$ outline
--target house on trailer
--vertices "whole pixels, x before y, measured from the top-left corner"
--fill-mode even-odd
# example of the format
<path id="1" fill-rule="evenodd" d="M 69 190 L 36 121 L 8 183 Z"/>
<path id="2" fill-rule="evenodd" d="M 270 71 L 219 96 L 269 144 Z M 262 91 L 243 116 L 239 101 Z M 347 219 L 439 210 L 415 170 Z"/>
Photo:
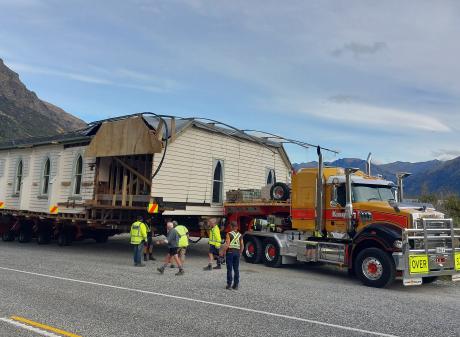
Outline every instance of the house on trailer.
<path id="1" fill-rule="evenodd" d="M 241 189 L 257 189 L 275 182 L 288 182 L 290 178 L 291 164 L 281 144 L 194 119 L 160 119 L 152 115 L 146 114 L 116 118 L 91 123 L 86 129 L 52 137 L 33 138 L 0 144 L 0 212 L 27 216 L 50 217 L 79 223 L 83 226 L 126 228 L 138 214 L 145 214 L 150 203 L 157 203 L 165 216 L 171 216 L 195 223 L 202 216 L 222 216 L 226 191 Z"/>

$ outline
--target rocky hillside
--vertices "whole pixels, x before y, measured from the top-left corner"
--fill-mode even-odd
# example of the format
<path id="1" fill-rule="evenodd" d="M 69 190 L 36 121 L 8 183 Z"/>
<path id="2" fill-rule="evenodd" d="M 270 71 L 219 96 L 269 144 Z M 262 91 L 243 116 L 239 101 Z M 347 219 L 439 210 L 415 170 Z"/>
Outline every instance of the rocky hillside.
<path id="1" fill-rule="evenodd" d="M 371 173 L 374 175 L 381 175 L 386 179 L 396 182 L 395 176 L 397 172 L 409 172 L 413 174 L 405 179 L 405 193 L 406 197 L 416 197 L 425 194 L 433 193 L 438 194 L 455 194 L 460 195 L 460 157 L 446 161 L 435 160 L 415 163 L 405 162 L 397 162 L 379 165 L 375 164 L 371 164 Z M 364 160 L 352 158 L 344 158 L 325 164 L 330 166 L 347 167 L 355 167 L 365 171 L 366 163 Z M 293 164 L 294 168 L 297 169 L 304 167 L 316 167 L 318 162 L 307 162 L 309 163 Z"/>
<path id="2" fill-rule="evenodd" d="M 63 110 L 47 102 L 40 100 L 34 92 L 28 90 L 20 80 L 18 74 L 9 69 L 0 58 L 0 142 L 13 139 L 24 138 L 34 136 L 43 136 L 52 135 L 84 127 L 86 124 L 81 120 L 67 113 Z"/>

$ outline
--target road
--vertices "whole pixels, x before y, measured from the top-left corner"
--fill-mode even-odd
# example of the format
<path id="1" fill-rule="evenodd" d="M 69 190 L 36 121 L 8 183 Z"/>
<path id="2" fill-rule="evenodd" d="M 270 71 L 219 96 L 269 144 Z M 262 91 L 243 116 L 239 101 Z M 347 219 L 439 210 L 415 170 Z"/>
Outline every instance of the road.
<path id="1" fill-rule="evenodd" d="M 35 243 L 0 242 L 0 336 L 16 337 L 23 336 L 64 336 L 53 332 L 41 334 L 16 325 L 21 323 L 10 318 L 17 316 L 63 331 L 69 336 L 99 337 L 106 336 L 358 336 L 460 336 L 460 283 L 454 284 L 443 280 L 419 287 L 403 287 L 399 281 L 388 289 L 374 289 L 363 286 L 355 279 L 349 278 L 346 272 L 325 266 L 295 266 L 273 269 L 264 266 L 241 263 L 241 288 L 237 291 L 224 290 L 226 270 L 203 271 L 202 267 L 206 265 L 206 241 L 195 245 L 189 250 L 185 276 L 174 276 L 175 270 L 169 269 L 161 276 L 155 269 L 161 265 L 159 261 L 148 261 L 145 268 L 132 267 L 131 249 L 126 236 L 118 236 L 103 244 L 97 244 L 89 240 L 66 247 L 59 247 L 55 244 L 40 246 Z M 157 258 L 164 257 L 167 249 L 160 247 L 153 253 Z"/>

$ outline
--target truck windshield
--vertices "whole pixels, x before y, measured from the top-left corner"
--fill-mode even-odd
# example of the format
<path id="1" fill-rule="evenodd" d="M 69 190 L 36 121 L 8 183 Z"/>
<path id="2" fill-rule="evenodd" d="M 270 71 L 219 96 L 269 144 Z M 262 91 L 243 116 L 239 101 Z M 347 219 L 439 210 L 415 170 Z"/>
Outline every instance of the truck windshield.
<path id="1" fill-rule="evenodd" d="M 376 185 L 354 184 L 352 190 L 352 194 L 353 202 L 366 202 L 375 200 L 376 201 L 383 201 L 396 200 L 393 194 L 392 187 L 388 186 Z"/>

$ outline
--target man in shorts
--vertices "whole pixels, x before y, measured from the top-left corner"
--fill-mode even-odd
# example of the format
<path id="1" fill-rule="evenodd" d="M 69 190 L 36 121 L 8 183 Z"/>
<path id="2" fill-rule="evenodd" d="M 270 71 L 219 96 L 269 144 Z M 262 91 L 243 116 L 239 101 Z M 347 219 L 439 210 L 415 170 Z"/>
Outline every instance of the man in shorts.
<path id="1" fill-rule="evenodd" d="M 187 248 L 189 244 L 189 233 L 187 228 L 183 225 L 179 225 L 177 221 L 172 221 L 175 229 L 178 235 L 179 235 L 178 250 L 178 255 L 181 261 L 183 266 L 184 266 L 185 262 L 185 257 Z M 175 266 L 172 262 L 171 267 L 172 268 L 176 267 Z"/>
<path id="2" fill-rule="evenodd" d="M 221 245 L 221 235 L 219 227 L 217 223 L 217 218 L 212 218 L 208 220 L 209 230 L 209 246 L 208 261 L 208 265 L 202 269 L 208 271 L 215 269 L 221 269 L 220 249 Z M 213 269 L 212 265 L 215 258 L 217 264 Z"/>
<path id="3" fill-rule="evenodd" d="M 164 272 L 166 267 L 170 264 L 172 260 L 176 262 L 177 266 L 179 267 L 179 271 L 175 274 L 176 276 L 183 275 L 184 273 L 183 267 L 178 255 L 178 246 L 180 237 L 177 232 L 174 228 L 173 222 L 167 222 L 167 237 L 166 241 L 168 249 L 168 253 L 165 259 L 163 266 L 157 269 L 162 275 Z"/>

